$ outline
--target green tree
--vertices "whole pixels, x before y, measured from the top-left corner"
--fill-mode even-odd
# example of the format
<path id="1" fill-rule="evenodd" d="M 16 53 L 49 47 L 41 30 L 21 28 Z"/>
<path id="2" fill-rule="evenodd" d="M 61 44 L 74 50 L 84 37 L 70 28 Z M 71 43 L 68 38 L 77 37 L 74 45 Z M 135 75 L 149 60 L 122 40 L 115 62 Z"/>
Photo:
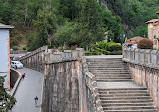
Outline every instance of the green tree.
<path id="1" fill-rule="evenodd" d="M 99 5 L 96 0 L 87 0 L 85 1 L 84 1 L 83 5 L 79 19 L 80 19 L 79 22 L 80 26 L 79 24 L 79 29 L 80 29 L 78 34 L 80 39 L 81 39 L 81 43 L 83 43 L 83 45 L 88 45 L 92 43 L 97 42 L 104 39 L 104 30 L 102 26 L 100 24 L 100 19 L 99 21 L 100 16 L 98 10 Z"/>
<path id="2" fill-rule="evenodd" d="M 108 32 L 108 42 L 114 41 L 114 35 L 110 29 Z"/>
<path id="3" fill-rule="evenodd" d="M 72 20 L 75 18 L 77 18 L 79 15 L 80 10 L 81 12 L 82 4 L 82 0 L 60 0 L 60 6 L 59 10 L 60 12 L 64 17 L 69 18 Z"/>
<path id="4" fill-rule="evenodd" d="M 140 26 L 136 27 L 136 29 L 134 31 L 134 36 L 138 36 L 145 37 L 147 38 L 148 34 L 147 36 L 148 32 L 147 25 L 145 26 Z"/>
<path id="5" fill-rule="evenodd" d="M 38 37 L 37 41 L 38 47 L 40 47 L 48 44 L 48 40 L 51 35 L 53 35 L 54 32 L 55 34 L 56 28 L 56 17 L 55 15 L 51 10 L 47 4 L 43 9 L 42 11 L 41 8 L 38 12 L 37 16 L 37 20 L 35 22 L 35 26 L 37 30 L 37 39 Z"/>
<path id="6" fill-rule="evenodd" d="M 113 16 L 111 12 L 110 11 L 106 11 L 102 9 L 99 10 L 100 14 L 100 19 L 102 20 L 100 20 L 103 27 L 107 29 L 105 30 L 111 30 L 111 34 L 112 32 L 114 36 L 113 40 L 116 42 L 119 42 L 119 37 L 122 32 L 121 19 L 119 16 Z"/>
<path id="7" fill-rule="evenodd" d="M 0 112 L 5 112 L 3 111 L 9 110 L 15 105 L 16 101 L 16 99 L 12 96 L 11 96 L 7 93 L 5 88 L 4 87 L 4 77 L 0 76 Z M 2 102 L 2 106 L 1 104 Z"/>
<path id="8" fill-rule="evenodd" d="M 64 46 L 64 44 L 70 47 L 72 45 L 77 45 L 75 44 L 79 45 L 80 43 L 80 41 L 79 40 L 76 31 L 77 33 L 77 24 L 74 22 L 68 22 L 63 26 L 59 27 L 56 34 L 55 35 L 55 39 L 56 43 L 57 43 L 62 46 Z"/>

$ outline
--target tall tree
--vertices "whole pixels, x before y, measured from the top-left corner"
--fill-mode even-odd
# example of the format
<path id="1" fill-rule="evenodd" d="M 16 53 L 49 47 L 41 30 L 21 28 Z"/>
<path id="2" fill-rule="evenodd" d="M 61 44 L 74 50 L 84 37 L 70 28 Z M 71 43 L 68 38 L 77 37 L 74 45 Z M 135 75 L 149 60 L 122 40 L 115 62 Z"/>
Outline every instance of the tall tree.
<path id="1" fill-rule="evenodd" d="M 72 20 L 77 17 L 79 16 L 79 12 L 81 11 L 82 4 L 82 0 L 60 0 L 60 9 L 59 9 L 61 14 L 62 14 L 64 17 L 69 18 Z"/>
<path id="2" fill-rule="evenodd" d="M 101 25 L 100 24 L 99 20 L 100 16 L 98 10 L 98 8 L 97 8 L 99 5 L 96 0 L 85 0 L 85 3 L 84 1 L 80 16 L 79 20 L 80 24 L 80 30 L 79 35 L 81 39 L 81 41 L 87 45 L 91 43 L 99 41 L 103 39 L 104 39 L 104 31 Z"/>
<path id="3" fill-rule="evenodd" d="M 51 35 L 53 35 L 54 32 L 55 34 L 56 28 L 56 17 L 55 15 L 49 7 L 48 5 L 47 5 L 43 7 L 43 10 L 40 9 L 38 12 L 37 16 L 37 20 L 35 22 L 35 26 L 37 30 L 37 34 L 38 42 L 37 41 L 38 47 L 40 47 L 48 44 L 48 40 Z"/>

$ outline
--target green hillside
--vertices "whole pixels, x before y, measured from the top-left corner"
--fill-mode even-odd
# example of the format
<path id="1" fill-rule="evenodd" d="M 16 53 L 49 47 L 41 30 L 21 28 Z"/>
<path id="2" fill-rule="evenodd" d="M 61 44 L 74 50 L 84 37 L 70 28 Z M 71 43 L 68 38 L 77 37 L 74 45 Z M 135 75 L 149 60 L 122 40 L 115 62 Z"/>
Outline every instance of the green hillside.
<path id="1" fill-rule="evenodd" d="M 11 31 L 11 47 L 15 46 L 19 46 L 19 48 L 27 47 L 28 50 L 33 50 L 44 45 L 49 45 L 50 47 L 69 46 L 67 47 L 75 46 L 84 47 L 86 46 L 104 39 L 104 32 L 108 32 L 108 39 L 115 42 L 124 42 L 124 38 L 123 33 L 129 38 L 135 36 L 140 36 L 147 37 L 147 27 L 145 22 L 151 19 L 156 18 L 155 12 L 159 11 L 159 7 L 157 7 L 159 4 L 159 0 L 104 0 L 99 3 L 95 0 L 0 0 L 0 23 L 9 24 L 16 27 Z"/>

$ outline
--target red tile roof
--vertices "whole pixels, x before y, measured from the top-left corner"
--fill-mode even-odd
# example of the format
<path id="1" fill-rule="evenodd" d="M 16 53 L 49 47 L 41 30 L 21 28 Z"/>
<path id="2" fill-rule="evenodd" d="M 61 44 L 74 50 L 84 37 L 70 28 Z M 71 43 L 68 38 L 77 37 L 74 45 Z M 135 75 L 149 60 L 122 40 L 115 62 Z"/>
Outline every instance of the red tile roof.
<path id="1" fill-rule="evenodd" d="M 152 20 L 145 22 L 147 23 L 151 23 L 158 22 L 158 19 L 152 19 Z"/>
<path id="2" fill-rule="evenodd" d="M 138 36 L 127 40 L 126 39 L 126 43 L 129 45 L 136 44 L 141 40 L 145 38 L 141 37 Z"/>

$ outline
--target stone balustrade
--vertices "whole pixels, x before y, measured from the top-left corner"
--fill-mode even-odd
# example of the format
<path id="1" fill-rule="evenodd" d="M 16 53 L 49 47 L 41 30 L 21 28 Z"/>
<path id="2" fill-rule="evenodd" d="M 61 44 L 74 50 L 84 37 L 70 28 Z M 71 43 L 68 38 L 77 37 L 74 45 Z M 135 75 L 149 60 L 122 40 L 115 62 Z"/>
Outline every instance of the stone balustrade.
<path id="1" fill-rule="evenodd" d="M 25 67 L 36 70 L 36 71 L 43 72 L 44 70 L 44 63 L 51 62 L 49 63 L 54 62 L 59 62 L 65 60 L 72 59 L 76 59 L 80 57 L 79 50 L 80 52 L 80 48 L 78 48 L 75 50 L 66 50 L 63 52 L 52 52 L 50 48 L 49 50 L 47 46 L 44 46 L 20 58 L 19 61 L 21 61 L 23 63 L 24 67 Z"/>
<path id="2" fill-rule="evenodd" d="M 154 102 L 158 110 L 159 110 L 159 50 L 143 49 L 131 49 L 126 47 L 124 48 L 123 49 L 123 61 L 127 62 L 128 64 L 129 70 L 132 76 L 134 81 L 139 84 L 145 86 L 143 87 L 147 87 L 150 94 L 153 99 Z"/>
<path id="3" fill-rule="evenodd" d="M 101 104 L 101 100 L 100 100 L 98 91 L 97 87 L 97 83 L 95 79 L 95 75 L 94 75 L 88 71 L 88 66 L 86 62 L 86 58 L 84 57 L 83 57 L 82 61 L 83 65 L 82 63 L 83 67 L 83 70 L 85 77 L 87 89 L 86 90 L 86 95 L 88 96 L 87 99 L 88 102 L 86 103 L 88 104 L 87 108 L 88 112 L 104 112 L 103 109 L 102 105 Z"/>

